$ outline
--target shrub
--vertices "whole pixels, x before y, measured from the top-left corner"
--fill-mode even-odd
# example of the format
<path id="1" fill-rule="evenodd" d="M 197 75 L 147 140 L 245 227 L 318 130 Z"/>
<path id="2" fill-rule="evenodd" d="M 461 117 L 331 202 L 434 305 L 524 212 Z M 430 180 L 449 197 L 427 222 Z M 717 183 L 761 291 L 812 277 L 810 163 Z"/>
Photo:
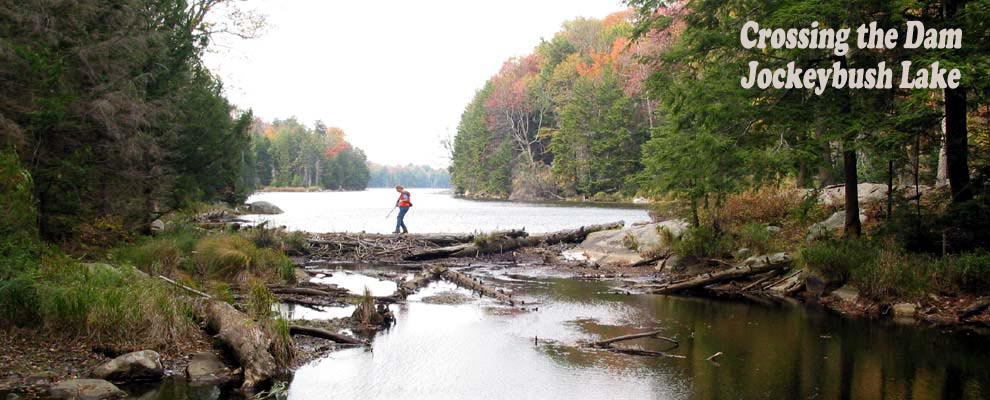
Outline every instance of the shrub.
<path id="1" fill-rule="evenodd" d="M 938 269 L 938 280 L 943 289 L 947 291 L 959 290 L 974 293 L 986 293 L 990 288 L 990 253 L 985 249 L 980 251 L 945 257 L 938 261 L 936 265 Z"/>
<path id="2" fill-rule="evenodd" d="M 251 279 L 249 283 L 249 298 L 247 306 L 248 314 L 257 319 L 266 319 L 271 317 L 274 313 L 273 308 L 277 300 L 268 288 L 264 281 L 257 279 Z"/>
<path id="3" fill-rule="evenodd" d="M 756 254 L 767 254 L 773 252 L 775 248 L 772 243 L 772 234 L 768 231 L 767 227 L 760 223 L 748 223 L 740 229 L 737 240 L 737 246 L 747 248 Z"/>
<path id="4" fill-rule="evenodd" d="M 871 262 L 855 266 L 851 271 L 850 280 L 863 294 L 870 298 L 881 299 L 898 297 L 918 298 L 930 291 L 932 286 L 931 277 L 932 273 L 931 268 L 932 263 L 929 257 L 907 254 L 901 249 L 891 246 L 887 246 L 879 250 Z"/>
<path id="5" fill-rule="evenodd" d="M 837 241 L 827 241 L 812 243 L 800 251 L 799 262 L 804 266 L 820 272 L 829 280 L 847 281 L 850 277 L 851 272 L 858 267 L 872 263 L 877 254 L 877 249 L 866 240 L 854 239 Z"/>
<path id="6" fill-rule="evenodd" d="M 749 223 L 758 223 L 766 225 L 781 225 L 788 220 L 792 210 L 799 207 L 802 203 L 802 195 L 797 191 L 774 188 L 762 188 L 733 194 L 728 196 L 720 206 L 713 210 L 709 210 L 711 217 L 715 218 L 722 223 L 731 226 L 740 226 Z"/>
<path id="7" fill-rule="evenodd" d="M 706 257 L 721 257 L 732 252 L 733 244 L 731 238 L 718 233 L 712 228 L 705 226 L 688 228 L 682 233 L 681 237 L 673 242 L 672 248 L 675 253 L 683 256 Z"/>

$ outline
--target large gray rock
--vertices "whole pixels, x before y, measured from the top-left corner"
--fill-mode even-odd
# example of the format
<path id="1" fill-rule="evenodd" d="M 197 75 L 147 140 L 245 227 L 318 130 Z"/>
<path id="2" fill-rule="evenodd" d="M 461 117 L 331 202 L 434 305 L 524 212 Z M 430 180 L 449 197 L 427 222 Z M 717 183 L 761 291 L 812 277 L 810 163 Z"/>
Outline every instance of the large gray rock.
<path id="1" fill-rule="evenodd" d="M 868 183 L 859 183 L 857 187 L 858 200 L 860 205 L 885 201 L 887 196 L 887 186 L 884 184 Z M 833 186 L 823 191 L 819 196 L 819 202 L 827 206 L 834 207 L 843 205 L 845 200 L 845 186 Z"/>
<path id="2" fill-rule="evenodd" d="M 845 302 L 850 303 L 855 303 L 859 300 L 860 294 L 858 290 L 854 287 L 848 284 L 847 284 L 831 292 L 830 295 L 831 295 Z"/>
<path id="3" fill-rule="evenodd" d="M 187 378 L 192 382 L 213 384 L 225 382 L 231 380 L 231 372 L 217 356 L 217 355 L 211 352 L 200 352 L 192 355 L 186 371 Z"/>
<path id="4" fill-rule="evenodd" d="M 588 235 L 586 239 L 579 245 L 572 249 L 565 251 L 563 255 L 566 259 L 587 261 L 594 264 L 634 263 L 642 260 L 641 253 L 664 251 L 670 245 L 662 239 L 661 230 L 667 230 L 674 239 L 679 238 L 688 225 L 686 221 L 676 220 L 658 222 L 632 226 L 622 229 L 595 232 Z"/>
<path id="5" fill-rule="evenodd" d="M 812 225 L 809 229 L 809 233 L 807 237 L 808 241 L 823 239 L 831 235 L 836 235 L 844 228 L 845 218 L 845 211 L 837 211 L 824 221 Z M 867 218 L 862 212 L 859 217 L 861 223 L 866 222 Z"/>
<path id="6" fill-rule="evenodd" d="M 127 394 L 110 382 L 100 379 L 74 379 L 62 381 L 51 387 L 49 391 L 49 395 L 54 398 L 63 399 L 93 400 L 115 399 L 125 397 Z"/>
<path id="7" fill-rule="evenodd" d="M 98 366 L 91 374 L 93 378 L 108 380 L 117 382 L 157 380 L 162 378 L 164 374 L 164 370 L 160 356 L 157 352 L 149 350 L 143 350 L 126 354 L 115 358 Z"/>
<path id="8" fill-rule="evenodd" d="M 283 213 L 283 210 L 273 204 L 269 202 L 263 201 L 258 201 L 247 204 L 248 208 L 248 212 L 254 214 L 266 214 L 270 215 Z"/>

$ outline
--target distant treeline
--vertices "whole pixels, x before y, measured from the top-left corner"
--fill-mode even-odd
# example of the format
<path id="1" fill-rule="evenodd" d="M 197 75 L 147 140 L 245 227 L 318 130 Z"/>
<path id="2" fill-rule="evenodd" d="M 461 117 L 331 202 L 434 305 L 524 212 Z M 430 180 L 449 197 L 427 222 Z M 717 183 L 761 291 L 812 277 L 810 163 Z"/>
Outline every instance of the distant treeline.
<path id="1" fill-rule="evenodd" d="M 326 126 L 320 121 L 315 122 L 312 128 L 306 127 L 293 118 L 268 123 L 256 118 L 251 126 L 253 151 L 256 164 L 254 179 L 258 186 L 293 187 L 317 187 L 336 190 L 362 190 L 367 187 L 369 180 L 369 171 L 364 152 L 346 141 L 344 132 L 339 128 Z"/>
<path id="2" fill-rule="evenodd" d="M 393 187 L 400 184 L 407 187 L 424 188 L 446 188 L 450 187 L 450 173 L 445 169 L 440 169 L 427 166 L 417 165 L 395 166 L 384 166 L 372 163 L 369 166 L 371 176 L 368 185 L 370 187 Z"/>

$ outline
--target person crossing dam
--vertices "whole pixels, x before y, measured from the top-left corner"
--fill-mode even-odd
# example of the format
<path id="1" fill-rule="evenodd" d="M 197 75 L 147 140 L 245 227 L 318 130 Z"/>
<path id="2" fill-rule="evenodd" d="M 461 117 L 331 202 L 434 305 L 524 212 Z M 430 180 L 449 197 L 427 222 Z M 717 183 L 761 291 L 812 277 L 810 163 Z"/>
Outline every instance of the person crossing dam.
<path id="1" fill-rule="evenodd" d="M 394 232 L 394 234 L 399 234 L 401 229 L 401 233 L 405 234 L 409 232 L 404 222 L 404 217 L 412 205 L 411 198 L 411 194 L 401 185 L 396 185 L 395 189 L 400 194 L 396 202 L 395 207 L 399 208 L 399 212 L 397 216 L 396 225 Z"/>

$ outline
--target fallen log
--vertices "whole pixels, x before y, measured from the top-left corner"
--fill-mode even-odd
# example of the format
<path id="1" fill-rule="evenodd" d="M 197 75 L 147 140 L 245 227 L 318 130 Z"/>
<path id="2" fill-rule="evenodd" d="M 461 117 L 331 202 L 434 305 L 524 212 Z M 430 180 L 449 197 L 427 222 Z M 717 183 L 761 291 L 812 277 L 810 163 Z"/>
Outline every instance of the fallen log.
<path id="1" fill-rule="evenodd" d="M 959 320 L 962 321 L 972 317 L 981 313 L 988 308 L 990 308 L 990 300 L 984 300 L 973 304 L 962 311 L 959 316 Z"/>
<path id="2" fill-rule="evenodd" d="M 679 346 L 679 342 L 675 339 L 659 336 L 662 331 L 656 330 L 658 331 L 653 331 L 641 333 L 626 335 L 615 337 L 590 343 L 589 346 L 597 348 L 607 348 L 611 346 L 611 344 L 623 341 L 645 338 L 654 338 L 666 341 L 678 346 Z"/>
<path id="3" fill-rule="evenodd" d="M 583 241 L 590 233 L 598 231 L 616 229 L 625 226 L 623 221 L 613 222 L 615 223 L 584 226 L 577 229 L 561 231 L 542 235 L 519 236 L 515 237 L 497 233 L 495 234 L 476 237 L 474 241 L 467 243 L 425 250 L 403 257 L 407 261 L 422 261 L 453 257 L 474 257 L 482 255 L 502 253 L 524 247 L 530 247 L 540 245 L 550 245 L 562 243 L 570 243 Z"/>
<path id="4" fill-rule="evenodd" d="M 665 253 L 665 254 L 658 256 L 646 259 L 641 260 L 628 266 L 630 267 L 638 267 L 656 263 L 661 260 L 665 260 L 670 257 L 670 253 Z"/>
<path id="5" fill-rule="evenodd" d="M 670 294 L 680 292 L 685 290 L 703 287 L 714 284 L 726 282 L 774 271 L 781 270 L 790 266 L 792 260 L 790 256 L 785 253 L 779 253 L 769 256 L 763 256 L 749 259 L 742 265 L 725 270 L 697 276 L 697 277 L 682 282 L 670 284 L 650 291 L 654 294 Z"/>
<path id="6" fill-rule="evenodd" d="M 226 302 L 216 301 L 207 301 L 204 308 L 207 326 L 210 331 L 215 332 L 218 339 L 232 350 L 235 357 L 243 371 L 244 381 L 241 388 L 248 392 L 252 392 L 260 386 L 271 380 L 277 372 L 277 364 L 269 349 L 270 339 L 255 321 Z"/>
<path id="7" fill-rule="evenodd" d="M 555 232 L 538 236 L 541 244 L 550 245 L 565 243 L 574 243 L 583 241 L 590 233 L 601 231 L 619 229 L 623 228 L 625 225 L 624 221 L 611 222 L 612 223 L 583 226 L 576 229 Z"/>
<path id="8" fill-rule="evenodd" d="M 310 288 L 294 287 L 280 287 L 277 286 L 268 288 L 274 294 L 290 294 L 306 296 L 311 296 L 334 297 L 334 294 L 326 291 L 315 289 Z"/>
<path id="9" fill-rule="evenodd" d="M 683 359 L 687 356 L 669 354 L 665 352 L 649 350 L 638 349 L 622 347 L 610 347 L 605 350 L 616 353 L 641 356 L 664 357 Z"/>
<path id="10" fill-rule="evenodd" d="M 319 328 L 295 325 L 289 325 L 289 331 L 290 335 L 301 335 L 315 337 L 330 340 L 338 343 L 368 346 L 367 342 L 362 340 L 339 334 Z"/>
<path id="11" fill-rule="evenodd" d="M 437 278 L 442 271 L 447 268 L 440 266 L 431 266 L 425 268 L 411 280 L 406 281 L 399 285 L 399 295 L 405 297 L 415 292 Z"/>
<path id="12" fill-rule="evenodd" d="M 515 306 L 516 301 L 502 290 L 493 288 L 485 285 L 479 282 L 467 275 L 450 269 L 444 269 L 440 274 L 443 278 L 447 279 L 460 286 L 480 293 L 484 296 L 492 297 L 511 306 Z M 523 300 L 520 304 L 526 304 Z"/>
<path id="13" fill-rule="evenodd" d="M 751 283 L 743 287 L 738 290 L 740 292 L 745 292 L 763 283 L 777 275 L 778 271 L 771 271 L 771 272 Z"/>

